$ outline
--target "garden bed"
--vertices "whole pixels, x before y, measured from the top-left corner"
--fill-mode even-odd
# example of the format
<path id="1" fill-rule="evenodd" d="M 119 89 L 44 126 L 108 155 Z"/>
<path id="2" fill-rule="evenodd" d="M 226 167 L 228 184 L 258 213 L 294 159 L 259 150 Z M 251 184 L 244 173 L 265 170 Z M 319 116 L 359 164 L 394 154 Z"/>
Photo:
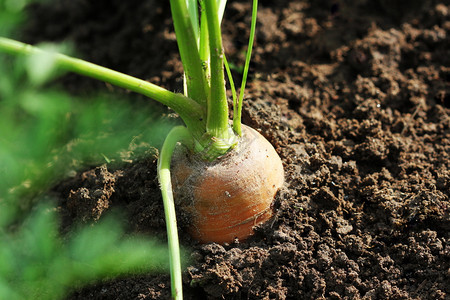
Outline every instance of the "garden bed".
<path id="1" fill-rule="evenodd" d="M 187 235 L 188 220 L 182 211 L 177 211 L 181 243 L 190 253 L 190 262 L 183 275 L 185 299 L 447 299 L 450 295 L 450 159 L 450 5 L 440 1 L 280 1 L 260 2 L 257 37 L 244 106 L 243 122 L 258 130 L 274 145 L 285 165 L 286 183 L 274 202 L 275 217 L 267 224 L 258 228 L 251 239 L 227 245 L 210 244 L 200 245 Z M 32 15 L 26 30 L 27 42 L 69 40 L 84 59 L 151 81 L 172 90 L 181 91 L 182 66 L 178 55 L 168 1 L 62 1 L 44 6 L 31 6 Z M 94 166 L 55 186 L 52 193 L 58 196 L 64 231 L 76 222 L 95 222 L 111 210 L 120 210 L 129 231 L 165 239 L 164 213 L 156 176 L 157 151 L 150 146 L 138 145 L 149 149 L 147 158 L 135 161 L 125 159 L 120 167 Z M 74 292 L 67 299 L 170 299 L 169 274 L 108 280 Z M 249 1 L 229 1 L 224 20 L 224 45 L 230 61 L 243 65 L 243 50 L 248 38 L 251 9 Z M 75 94 L 88 94 L 98 87 L 106 92 L 109 86 L 73 74 L 62 79 L 65 88 Z"/>

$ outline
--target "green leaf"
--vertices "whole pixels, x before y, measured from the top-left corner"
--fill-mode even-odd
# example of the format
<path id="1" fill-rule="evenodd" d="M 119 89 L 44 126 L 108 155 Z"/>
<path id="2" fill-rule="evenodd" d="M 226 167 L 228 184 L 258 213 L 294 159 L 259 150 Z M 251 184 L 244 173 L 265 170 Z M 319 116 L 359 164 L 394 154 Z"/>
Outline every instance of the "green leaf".
<path id="1" fill-rule="evenodd" d="M 86 226 L 73 233 L 71 239 L 66 243 L 58 234 L 58 224 L 55 211 L 48 206 L 42 204 L 35 211 L 15 233 L 6 231 L 4 227 L 0 229 L 0 299 L 59 299 L 72 288 L 103 278 L 153 271 L 166 271 L 168 267 L 168 259 L 167 248 L 158 243 L 147 238 L 124 235 L 121 226 L 112 218 L 102 221 L 94 226 Z"/>

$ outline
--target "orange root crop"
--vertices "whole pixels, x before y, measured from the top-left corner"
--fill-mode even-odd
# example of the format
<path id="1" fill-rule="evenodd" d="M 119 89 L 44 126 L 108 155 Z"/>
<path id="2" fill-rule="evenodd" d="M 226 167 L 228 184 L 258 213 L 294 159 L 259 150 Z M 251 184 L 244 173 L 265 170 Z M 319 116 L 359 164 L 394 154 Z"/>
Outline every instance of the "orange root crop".
<path id="1" fill-rule="evenodd" d="M 243 126 L 243 135 L 237 147 L 222 157 L 212 162 L 196 160 L 186 154 L 178 153 L 172 161 L 173 169 L 172 178 L 176 200 L 186 210 L 191 214 L 192 222 L 191 233 L 193 237 L 202 242 L 230 243 L 236 238 L 243 241 L 253 233 L 253 227 L 266 221 L 272 216 L 272 202 L 278 190 L 284 184 L 284 173 L 281 160 L 271 144 L 259 133 L 247 126 Z"/>

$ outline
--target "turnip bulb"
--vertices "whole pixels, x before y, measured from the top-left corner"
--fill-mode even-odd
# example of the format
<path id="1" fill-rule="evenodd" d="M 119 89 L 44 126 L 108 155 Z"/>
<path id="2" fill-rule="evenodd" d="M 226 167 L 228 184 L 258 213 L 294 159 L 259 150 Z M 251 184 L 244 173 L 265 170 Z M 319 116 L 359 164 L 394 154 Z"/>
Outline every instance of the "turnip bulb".
<path id="1" fill-rule="evenodd" d="M 272 203 L 277 192 L 284 183 L 284 172 L 282 162 L 272 145 L 259 133 L 250 127 L 243 125 L 243 134 L 237 146 L 223 156 L 211 162 L 202 160 L 186 151 L 176 151 L 172 160 L 172 178 L 175 200 L 180 207 L 187 211 L 191 219 L 190 233 L 196 239 L 204 243 L 208 242 L 227 243 L 233 242 L 237 237 L 241 242 L 252 235 L 254 226 L 261 224 L 270 219 L 272 215 Z"/>

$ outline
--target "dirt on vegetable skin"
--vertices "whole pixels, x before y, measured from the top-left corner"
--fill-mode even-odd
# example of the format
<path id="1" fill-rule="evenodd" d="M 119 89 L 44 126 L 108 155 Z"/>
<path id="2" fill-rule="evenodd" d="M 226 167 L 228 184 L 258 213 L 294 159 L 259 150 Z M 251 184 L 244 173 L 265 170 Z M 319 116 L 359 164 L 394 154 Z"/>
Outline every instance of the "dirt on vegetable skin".
<path id="1" fill-rule="evenodd" d="M 273 220 L 257 228 L 255 235 L 246 241 L 223 245 L 213 243 L 201 245 L 191 239 L 187 232 L 189 220 L 182 211 L 178 211 L 181 242 L 190 252 L 190 262 L 183 275 L 184 291 L 187 299 L 448 299 L 450 295 L 450 191 L 450 4 L 445 1 L 377 1 L 282 1 L 260 1 L 257 39 L 244 108 L 244 123 L 256 129 L 274 145 L 284 162 L 286 183 L 275 200 Z M 70 40 L 84 58 L 147 79 L 171 89 L 181 90 L 181 70 L 168 4 L 157 1 L 73 1 L 59 1 L 53 6 L 34 6 L 28 35 L 30 40 Z M 115 209 L 121 210 L 129 231 L 166 239 L 162 203 L 156 177 L 156 152 L 145 159 L 124 162 L 121 167 L 95 166 L 54 187 L 65 228 L 76 222 L 94 222 Z M 67 299 L 168 299 L 170 294 L 169 276 L 158 274 L 104 281 L 73 292 Z M 230 61 L 241 64 L 248 35 L 250 8 L 248 1 L 230 1 L 224 20 L 224 45 Z M 81 84 L 85 93 L 104 85 L 70 75 L 62 81 L 69 90 L 78 92 Z"/>

